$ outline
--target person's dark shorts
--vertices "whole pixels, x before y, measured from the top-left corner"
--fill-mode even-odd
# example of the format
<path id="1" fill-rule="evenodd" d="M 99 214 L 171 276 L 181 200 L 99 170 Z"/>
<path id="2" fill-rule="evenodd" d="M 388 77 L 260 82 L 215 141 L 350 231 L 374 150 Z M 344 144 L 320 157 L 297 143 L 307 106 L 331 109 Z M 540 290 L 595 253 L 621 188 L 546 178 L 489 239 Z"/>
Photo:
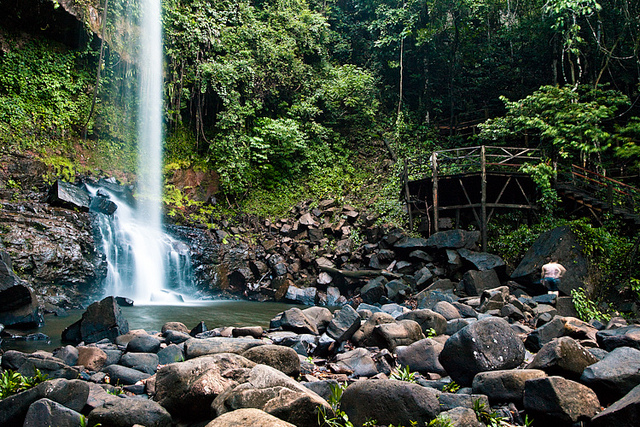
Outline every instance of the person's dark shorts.
<path id="1" fill-rule="evenodd" d="M 542 282 L 544 286 L 545 285 L 549 291 L 559 291 L 558 284 L 559 286 L 560 280 L 561 279 L 555 278 L 544 278 Z"/>

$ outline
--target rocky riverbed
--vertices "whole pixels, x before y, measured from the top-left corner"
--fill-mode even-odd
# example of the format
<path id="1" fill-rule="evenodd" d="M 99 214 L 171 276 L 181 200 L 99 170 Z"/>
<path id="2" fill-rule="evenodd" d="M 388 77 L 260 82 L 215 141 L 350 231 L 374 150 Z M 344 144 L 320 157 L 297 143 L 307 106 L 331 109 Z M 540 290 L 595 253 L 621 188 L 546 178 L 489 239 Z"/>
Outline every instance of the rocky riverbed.
<path id="1" fill-rule="evenodd" d="M 521 425 L 534 418 L 534 425 L 634 426 L 640 402 L 640 328 L 616 317 L 606 325 L 562 315 L 554 296 L 515 297 L 506 286 L 483 290 L 481 296 L 450 301 L 446 298 L 424 298 L 412 309 L 397 303 L 346 305 L 333 313 L 325 307 L 291 308 L 273 318 L 269 329 L 251 327 L 207 329 L 203 322 L 190 328 L 179 322 L 165 323 L 159 331 L 130 330 L 112 296 L 90 306 L 81 319 L 64 332 L 66 340 L 77 342 L 49 353 L 41 351 L 29 354 L 8 350 L 2 357 L 1 368 L 33 377 L 37 369 L 51 379 L 31 389 L 0 400 L 0 424 L 4 426 L 39 425 L 80 425 L 85 415 L 89 425 L 116 426 L 235 426 L 239 425 L 318 426 L 318 419 L 348 416 L 353 425 L 426 425 L 437 418 L 438 425 L 481 426 L 500 419 L 499 425 Z M 340 401 L 332 400 L 332 388 L 344 388 Z"/>
<path id="2" fill-rule="evenodd" d="M 291 219 L 272 221 L 244 218 L 233 223 L 222 221 L 207 227 L 174 224 L 167 228 L 191 248 L 198 297 L 217 296 L 295 302 L 308 307 L 290 309 L 273 318 L 269 329 L 257 327 L 207 329 L 204 324 L 186 326 L 177 321 L 158 326 L 159 331 L 130 331 L 113 297 L 88 305 L 99 293 L 105 269 L 104 258 L 94 240 L 91 223 L 96 210 L 113 215 L 108 203 L 64 195 L 83 188 L 59 182 L 52 187 L 32 176 L 42 165 L 24 158 L 15 166 L 5 166 L 0 176 L 4 181 L 0 219 L 0 323 L 5 335 L 18 336 L 20 327 L 38 325 L 44 312 L 56 313 L 71 307 L 86 306 L 84 318 L 64 331 L 63 338 L 70 344 L 51 353 L 8 351 L 2 355 L 1 368 L 34 376 L 36 368 L 52 380 L 0 401 L 0 425 L 81 425 L 85 415 L 90 425 L 117 426 L 319 425 L 319 420 L 346 417 L 355 425 L 431 425 L 480 426 L 499 421 L 504 425 L 523 425 L 533 418 L 535 425 L 634 425 L 640 397 L 640 327 L 619 317 L 606 324 L 578 320 L 569 294 L 572 289 L 592 286 L 588 264 L 574 235 L 565 227 L 543 234 L 512 272 L 499 257 L 478 250 L 478 231 L 448 230 L 423 238 L 377 224 L 375 217 L 329 198 L 316 204 L 302 203 L 292 208 Z M 549 254 L 571 267 L 561 283 L 561 297 L 547 295 L 538 283 L 539 268 Z M 339 403 L 335 398 L 344 387 Z"/>

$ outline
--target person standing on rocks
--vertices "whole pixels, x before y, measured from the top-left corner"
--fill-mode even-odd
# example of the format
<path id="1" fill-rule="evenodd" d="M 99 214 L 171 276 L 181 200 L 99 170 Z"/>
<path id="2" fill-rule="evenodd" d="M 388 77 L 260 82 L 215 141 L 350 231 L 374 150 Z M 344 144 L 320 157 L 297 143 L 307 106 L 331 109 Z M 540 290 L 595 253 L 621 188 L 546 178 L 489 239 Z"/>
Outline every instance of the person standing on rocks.
<path id="1" fill-rule="evenodd" d="M 542 283 L 548 290 L 548 294 L 554 294 L 559 297 L 559 285 L 561 277 L 566 273 L 566 269 L 562 265 L 558 263 L 556 259 L 552 259 L 548 257 L 547 259 L 547 263 L 542 266 L 541 274 L 542 278 Z"/>

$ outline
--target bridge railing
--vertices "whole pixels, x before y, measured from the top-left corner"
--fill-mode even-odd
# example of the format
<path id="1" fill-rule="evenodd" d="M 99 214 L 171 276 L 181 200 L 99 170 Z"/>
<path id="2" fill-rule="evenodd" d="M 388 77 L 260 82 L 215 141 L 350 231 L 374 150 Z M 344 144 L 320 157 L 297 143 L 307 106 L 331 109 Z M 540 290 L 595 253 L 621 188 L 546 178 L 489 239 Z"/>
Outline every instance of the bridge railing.
<path id="1" fill-rule="evenodd" d="M 475 146 L 435 151 L 406 159 L 407 177 L 410 181 L 418 180 L 434 176 L 454 175 L 460 173 L 467 173 L 487 171 L 506 171 L 513 172 L 528 162 L 538 163 L 542 158 L 540 150 L 531 148 L 488 146 Z"/>
<path id="2" fill-rule="evenodd" d="M 568 182 L 576 188 L 583 191 L 591 197 L 599 200 L 606 201 L 610 208 L 620 208 L 635 214 L 640 214 L 640 189 L 603 175 L 576 165 L 571 165 L 570 169 L 560 172 L 559 182 Z"/>

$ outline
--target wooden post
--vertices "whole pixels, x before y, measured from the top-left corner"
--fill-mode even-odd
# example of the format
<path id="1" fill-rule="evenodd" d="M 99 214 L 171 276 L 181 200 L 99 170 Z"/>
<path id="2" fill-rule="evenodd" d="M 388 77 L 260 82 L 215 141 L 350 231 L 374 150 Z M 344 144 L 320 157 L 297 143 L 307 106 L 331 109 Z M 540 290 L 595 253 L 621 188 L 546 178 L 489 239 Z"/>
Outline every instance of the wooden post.
<path id="1" fill-rule="evenodd" d="M 484 144 L 481 148 L 481 218 L 482 252 L 486 251 L 487 247 L 487 206 L 486 208 L 487 200 L 487 186 L 486 163 L 486 150 Z"/>
<path id="2" fill-rule="evenodd" d="M 405 157 L 404 162 L 404 168 L 403 175 L 405 195 L 405 198 L 407 209 L 409 220 L 409 229 L 413 232 L 413 221 L 411 209 L 410 197 L 410 193 L 408 183 L 408 170 L 407 161 Z"/>
<path id="3" fill-rule="evenodd" d="M 438 223 L 439 221 L 439 215 L 438 208 L 439 210 L 438 197 L 438 182 L 437 159 L 437 153 L 434 151 L 431 156 L 432 169 L 433 199 L 433 228 L 434 232 L 439 232 L 439 227 Z"/>

